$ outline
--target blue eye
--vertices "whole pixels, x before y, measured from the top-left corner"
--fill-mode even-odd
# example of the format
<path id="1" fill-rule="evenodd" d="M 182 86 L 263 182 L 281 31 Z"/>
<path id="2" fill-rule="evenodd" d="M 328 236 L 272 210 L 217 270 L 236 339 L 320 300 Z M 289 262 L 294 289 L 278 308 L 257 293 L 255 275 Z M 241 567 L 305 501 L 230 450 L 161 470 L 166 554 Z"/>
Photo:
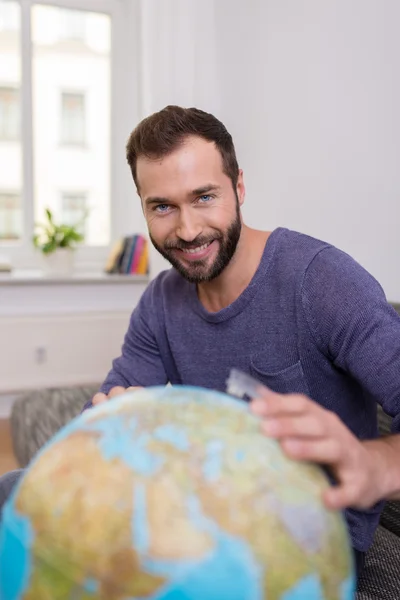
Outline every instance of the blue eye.
<path id="1" fill-rule="evenodd" d="M 161 204 L 154 207 L 154 211 L 161 213 L 166 213 L 170 207 L 166 204 Z"/>
<path id="2" fill-rule="evenodd" d="M 203 195 L 199 197 L 199 200 L 202 202 L 207 202 L 212 199 L 212 196 L 205 194 L 207 195 Z"/>

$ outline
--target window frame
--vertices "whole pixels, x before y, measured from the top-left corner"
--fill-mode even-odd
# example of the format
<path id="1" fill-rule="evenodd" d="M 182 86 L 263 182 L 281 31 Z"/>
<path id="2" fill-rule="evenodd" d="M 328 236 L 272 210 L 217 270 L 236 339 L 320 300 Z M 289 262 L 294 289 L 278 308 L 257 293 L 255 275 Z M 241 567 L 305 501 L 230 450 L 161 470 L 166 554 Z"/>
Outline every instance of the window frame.
<path id="1" fill-rule="evenodd" d="M 125 74 L 120 62 L 124 55 L 124 47 L 129 35 L 136 35 L 139 41 L 140 7 L 133 8 L 135 32 L 128 26 L 124 12 L 126 8 L 124 0 L 17 0 L 20 6 L 21 16 L 20 37 L 21 59 L 21 84 L 20 91 L 21 113 L 22 177 L 21 199 L 23 212 L 23 237 L 19 243 L 0 242 L 0 253 L 9 257 L 15 269 L 40 269 L 40 256 L 32 243 L 34 228 L 34 177 L 33 144 L 32 91 L 31 9 L 35 4 L 48 5 L 62 8 L 104 13 L 111 17 L 111 50 L 110 149 L 110 244 L 106 246 L 81 246 L 77 249 L 75 263 L 78 271 L 95 271 L 102 270 L 108 255 L 110 246 L 116 238 L 120 236 L 118 212 L 123 211 L 126 204 L 126 197 L 121 193 L 121 166 L 119 162 L 121 157 L 120 140 L 128 137 L 129 132 L 126 128 L 126 115 L 122 114 L 116 105 L 119 96 L 124 94 Z M 138 51 L 131 61 L 131 76 L 140 80 L 140 59 Z M 139 107 L 137 102 L 132 108 L 131 123 L 139 115 Z M 125 163 L 122 168 L 127 168 Z"/>

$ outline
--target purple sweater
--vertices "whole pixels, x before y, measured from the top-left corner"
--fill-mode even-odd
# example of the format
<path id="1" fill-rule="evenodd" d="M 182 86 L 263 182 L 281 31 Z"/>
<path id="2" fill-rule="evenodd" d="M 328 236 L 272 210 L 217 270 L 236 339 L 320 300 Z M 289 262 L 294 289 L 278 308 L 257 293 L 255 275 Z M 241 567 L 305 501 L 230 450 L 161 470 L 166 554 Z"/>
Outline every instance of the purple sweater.
<path id="1" fill-rule="evenodd" d="M 187 282 L 173 269 L 163 272 L 149 285 L 133 313 L 120 356 L 115 361 L 101 388 L 106 393 L 114 386 L 149 386 L 169 383 L 202 386 L 224 391 L 229 369 L 233 366 L 251 374 L 275 391 L 283 393 L 304 393 L 328 409 L 336 412 L 351 430 L 361 439 L 377 437 L 377 402 L 394 418 L 393 431 L 400 431 L 400 317 L 388 303 L 380 286 L 373 277 L 345 253 L 326 243 L 280 227 L 272 233 L 266 245 L 259 267 L 247 289 L 229 306 L 216 313 L 209 313 L 198 300 L 195 285 Z M 346 515 L 354 548 L 365 552 L 371 544 L 382 506 L 380 504 L 366 512 L 347 510 Z"/>

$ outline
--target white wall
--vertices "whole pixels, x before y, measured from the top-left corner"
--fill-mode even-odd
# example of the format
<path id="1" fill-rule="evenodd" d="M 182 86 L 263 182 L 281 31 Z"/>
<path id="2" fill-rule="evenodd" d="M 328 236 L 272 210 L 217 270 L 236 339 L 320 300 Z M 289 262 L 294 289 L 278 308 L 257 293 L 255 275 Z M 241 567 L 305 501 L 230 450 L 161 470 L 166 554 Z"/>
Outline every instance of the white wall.
<path id="1" fill-rule="evenodd" d="M 146 116 L 170 104 L 176 104 L 184 106 L 195 106 L 211 112 L 219 112 L 221 108 L 217 58 L 217 47 L 218 33 L 215 28 L 214 0 L 141 0 L 141 35 L 142 115 Z M 151 247 L 151 273 L 153 277 L 170 265 Z"/>
<path id="2" fill-rule="evenodd" d="M 131 174 L 127 164 L 125 146 L 131 131 L 144 116 L 143 111 L 141 71 L 140 6 L 142 0 L 127 0 L 119 3 L 118 22 L 118 31 L 114 34 L 124 39 L 124 45 L 116 45 L 114 49 L 113 74 L 113 87 L 119 89 L 123 89 L 124 93 L 114 95 L 112 108 L 116 125 L 113 132 L 113 138 L 116 150 L 112 155 L 113 169 L 112 189 L 114 190 L 114 196 L 111 200 L 114 210 L 112 216 L 112 229 L 115 239 L 136 232 L 144 233 L 146 228 L 140 204 L 136 194 Z"/>
<path id="3" fill-rule="evenodd" d="M 397 0 L 279 0 L 216 0 L 217 53 L 222 104 L 222 118 L 234 136 L 247 183 L 247 202 L 244 209 L 248 224 L 265 229 L 283 225 L 332 242 L 351 254 L 380 280 L 390 300 L 400 301 L 400 40 L 399 32 L 400 4 Z"/>
<path id="4" fill-rule="evenodd" d="M 0 351 L 0 393 L 21 391 L 47 387 L 86 385 L 100 385 L 111 368 L 112 361 L 120 352 L 123 339 L 128 326 L 131 308 L 125 311 L 100 312 L 92 309 L 88 312 L 70 313 L 48 316 L 33 315 L 35 316 L 0 317 L 0 328 L 2 339 L 6 339 L 7 343 Z"/>

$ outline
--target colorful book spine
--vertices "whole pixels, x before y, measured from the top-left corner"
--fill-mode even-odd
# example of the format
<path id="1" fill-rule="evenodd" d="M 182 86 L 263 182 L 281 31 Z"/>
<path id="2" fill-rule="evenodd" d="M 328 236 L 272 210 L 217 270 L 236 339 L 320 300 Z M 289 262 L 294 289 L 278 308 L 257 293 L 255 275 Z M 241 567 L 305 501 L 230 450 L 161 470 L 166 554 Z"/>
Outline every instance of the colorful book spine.
<path id="1" fill-rule="evenodd" d="M 137 274 L 137 269 L 141 256 L 143 249 L 143 243 L 144 241 L 143 236 L 138 236 L 132 257 L 132 260 L 130 269 L 130 273 L 134 273 Z"/>
<path id="2" fill-rule="evenodd" d="M 136 235 L 134 235 L 133 237 L 132 235 L 131 243 L 128 250 L 127 255 L 124 271 L 125 274 L 130 274 L 131 272 L 131 267 L 133 259 L 135 253 L 138 240 L 140 236 Z"/>
<path id="3" fill-rule="evenodd" d="M 109 273 L 132 274 L 148 274 L 149 270 L 149 245 L 145 236 L 136 234 L 137 235 L 126 236 L 114 245 L 106 264 L 105 270 Z"/>
<path id="4" fill-rule="evenodd" d="M 145 275 L 149 273 L 149 245 L 148 241 L 144 237 L 144 245 L 143 249 L 138 265 L 137 270 L 137 274 L 140 274 Z"/>

